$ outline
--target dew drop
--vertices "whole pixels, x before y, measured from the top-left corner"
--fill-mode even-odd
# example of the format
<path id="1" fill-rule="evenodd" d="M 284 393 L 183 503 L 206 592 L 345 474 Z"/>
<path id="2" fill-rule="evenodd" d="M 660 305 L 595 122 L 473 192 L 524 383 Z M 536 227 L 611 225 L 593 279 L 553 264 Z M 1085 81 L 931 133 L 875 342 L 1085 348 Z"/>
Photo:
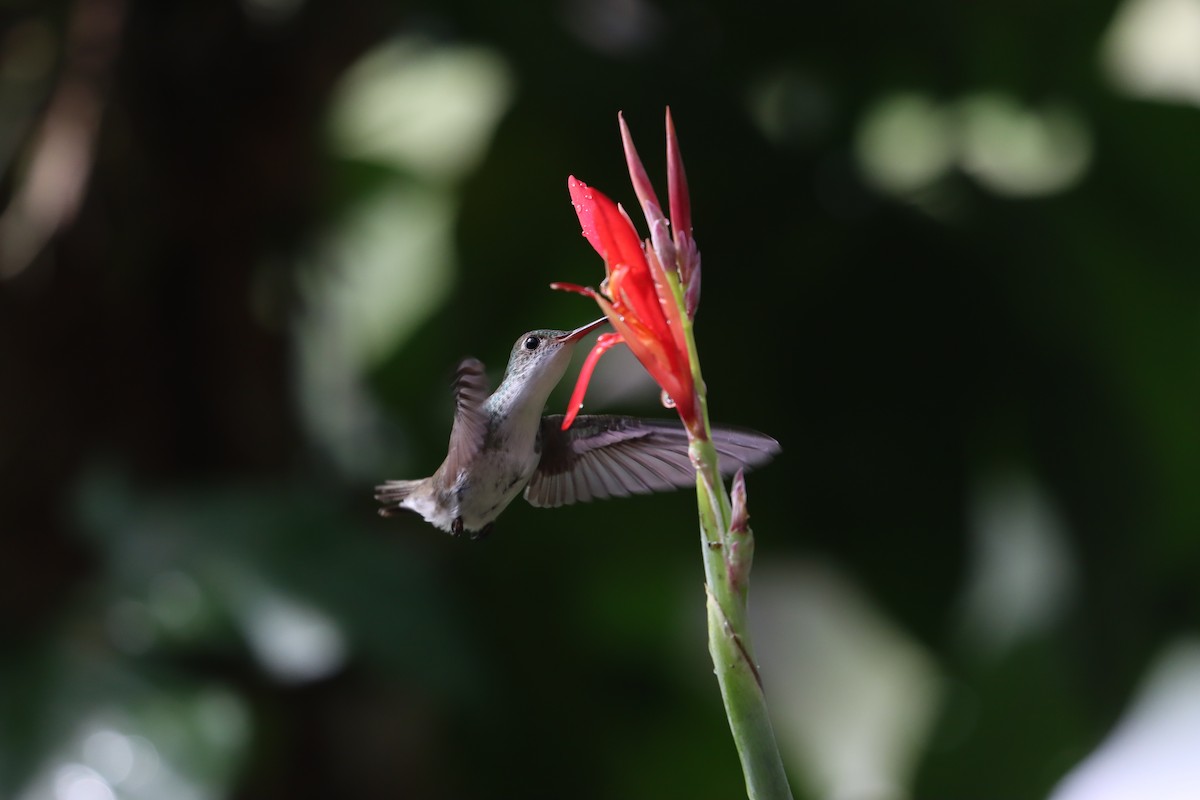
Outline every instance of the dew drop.
<path id="1" fill-rule="evenodd" d="M 661 393 L 661 402 L 664 408 L 675 408 L 676 404 L 672 397 L 664 389 Z"/>

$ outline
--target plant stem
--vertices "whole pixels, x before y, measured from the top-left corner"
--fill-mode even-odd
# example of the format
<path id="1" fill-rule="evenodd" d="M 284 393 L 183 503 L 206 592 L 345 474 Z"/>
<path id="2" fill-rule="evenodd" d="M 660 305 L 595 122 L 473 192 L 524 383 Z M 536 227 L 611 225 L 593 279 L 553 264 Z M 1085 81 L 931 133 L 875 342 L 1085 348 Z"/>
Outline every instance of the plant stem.
<path id="1" fill-rule="evenodd" d="M 771 724 L 757 666 L 754 660 L 747 625 L 747 591 L 750 550 L 753 546 L 752 532 L 734 533 L 729 530 L 729 500 L 716 468 L 716 454 L 711 442 L 693 442 L 693 454 L 698 457 L 698 498 L 701 524 L 703 560 L 705 565 L 709 646 L 732 734 L 741 760 L 748 796 L 752 800 L 775 800 L 792 797 Z M 740 563 L 736 569 L 730 569 L 730 559 L 736 554 Z"/>
<path id="2" fill-rule="evenodd" d="M 733 531 L 731 502 L 720 475 L 717 452 L 711 440 L 706 388 L 702 378 L 691 320 L 683 313 L 684 326 L 702 423 L 702 431 L 689 430 L 691 458 L 697 473 L 697 491 L 703 560 L 705 569 L 709 647 L 734 742 L 740 757 L 749 800 L 790 800 L 792 796 L 769 717 L 758 668 L 753 658 L 747 622 L 748 581 L 754 544 L 752 531 Z M 667 276 L 676 299 L 683 310 L 683 291 L 676 274 Z"/>

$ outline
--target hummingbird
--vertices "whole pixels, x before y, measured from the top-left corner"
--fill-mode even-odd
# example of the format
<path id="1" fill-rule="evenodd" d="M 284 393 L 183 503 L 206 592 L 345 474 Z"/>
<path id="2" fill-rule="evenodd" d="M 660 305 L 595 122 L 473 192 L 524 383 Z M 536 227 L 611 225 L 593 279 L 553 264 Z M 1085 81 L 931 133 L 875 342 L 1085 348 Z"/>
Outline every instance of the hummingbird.
<path id="1" fill-rule="evenodd" d="M 529 331 L 516 339 L 500 386 L 491 394 L 482 362 L 470 357 L 459 364 L 454 383 L 455 411 L 446 458 L 430 478 L 388 481 L 376 487 L 375 499 L 383 504 L 378 513 L 387 518 L 403 510 L 414 511 L 442 531 L 479 538 L 490 533 L 498 516 L 521 492 L 534 507 L 552 507 L 606 498 L 695 486 L 695 473 L 688 452 L 688 437 L 681 422 L 614 415 L 580 415 L 568 430 L 561 430 L 563 415 L 542 415 L 549 396 L 566 372 L 574 348 L 583 337 L 609 320 L 605 317 L 570 331 L 543 329 Z M 739 468 L 763 465 L 781 450 L 775 439 L 751 430 L 714 425 L 712 433 L 723 473 L 730 476 Z"/>

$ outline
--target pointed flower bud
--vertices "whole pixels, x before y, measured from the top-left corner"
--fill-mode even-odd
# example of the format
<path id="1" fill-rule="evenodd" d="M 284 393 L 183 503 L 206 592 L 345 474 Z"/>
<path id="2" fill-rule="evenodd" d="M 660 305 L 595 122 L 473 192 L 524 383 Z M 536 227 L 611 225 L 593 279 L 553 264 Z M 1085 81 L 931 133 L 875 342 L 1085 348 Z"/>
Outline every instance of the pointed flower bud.
<path id="1" fill-rule="evenodd" d="M 739 469 L 734 479 L 731 495 L 732 515 L 730 526 L 730 537 L 726 539 L 725 558 L 729 579 L 734 590 L 743 593 L 747 588 L 753 557 L 755 544 L 749 526 L 745 480 L 743 470 Z"/>
<path id="2" fill-rule="evenodd" d="M 732 516 L 730 528 L 733 533 L 744 534 L 749 533 L 749 515 L 747 507 L 747 500 L 744 471 L 740 468 L 736 474 L 733 482 L 731 495 L 732 511 Z"/>
<path id="3" fill-rule="evenodd" d="M 671 218 L 675 226 L 677 239 L 680 235 L 692 236 L 692 230 L 690 200 L 685 172 L 669 107 L 666 111 L 668 187 Z"/>

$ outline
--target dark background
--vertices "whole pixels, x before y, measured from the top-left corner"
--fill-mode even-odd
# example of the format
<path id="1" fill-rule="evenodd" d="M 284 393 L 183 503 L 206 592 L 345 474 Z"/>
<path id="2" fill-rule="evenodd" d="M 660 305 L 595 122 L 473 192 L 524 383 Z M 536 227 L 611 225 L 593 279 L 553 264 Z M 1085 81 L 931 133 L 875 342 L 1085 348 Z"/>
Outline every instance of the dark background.
<path id="1" fill-rule="evenodd" d="M 554 279 L 596 285 L 603 268 L 578 231 L 564 185 L 569 173 L 631 204 L 615 118 L 622 109 L 663 193 L 662 108 L 672 106 L 688 171 L 705 286 L 696 329 L 714 418 L 774 434 L 784 454 L 748 481 L 758 549 L 751 598 L 762 666 L 797 796 L 825 797 L 831 752 L 867 752 L 838 798 L 1042 797 L 1113 728 L 1162 649 L 1195 630 L 1200 519 L 1200 274 L 1197 270 L 1200 112 L 1186 102 L 1136 95 L 1105 64 L 1118 9 L 1113 2 L 734 4 L 708 2 L 410 3 L 259 0 L 13 2 L 0 4 L 0 534 L 0 798 L 738 797 L 742 781 L 707 654 L 695 511 L 688 492 L 544 512 L 515 501 L 486 542 L 456 541 L 412 517 L 377 519 L 372 484 L 431 473 L 445 452 L 453 365 L 466 354 L 482 358 L 497 380 L 511 344 L 526 328 L 571 328 L 597 316 L 589 301 L 547 289 Z M 666 415 L 633 364 L 607 356 L 588 409 Z M 901 178 L 878 174 L 870 143 L 882 143 Z M 1041 147 L 1050 155 L 1013 165 L 1004 158 Z M 379 113 L 367 134 L 345 120 Z M 562 410 L 570 377 L 549 404 Z"/>

